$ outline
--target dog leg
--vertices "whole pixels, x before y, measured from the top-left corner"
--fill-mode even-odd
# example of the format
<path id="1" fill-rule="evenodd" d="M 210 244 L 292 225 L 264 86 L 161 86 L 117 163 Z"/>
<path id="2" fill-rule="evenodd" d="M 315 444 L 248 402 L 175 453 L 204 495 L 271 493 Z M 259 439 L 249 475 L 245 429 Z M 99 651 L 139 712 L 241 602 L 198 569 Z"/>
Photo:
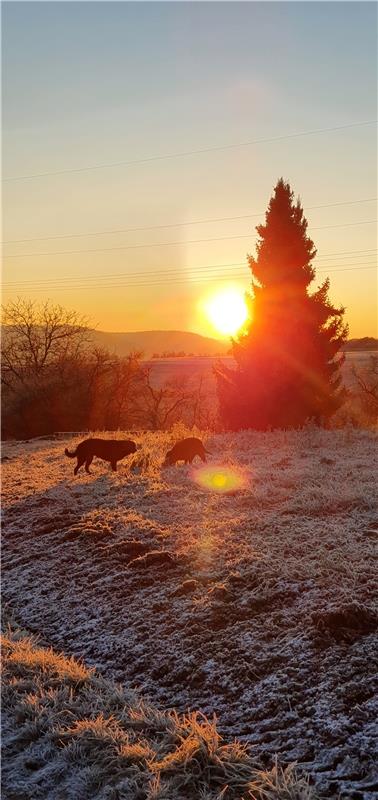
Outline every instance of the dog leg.
<path id="1" fill-rule="evenodd" d="M 76 466 L 74 470 L 74 475 L 76 475 L 81 466 L 84 464 L 85 459 L 78 459 L 77 465 Z"/>
<path id="2" fill-rule="evenodd" d="M 93 456 L 91 456 L 86 460 L 85 465 L 85 470 L 88 474 L 92 474 L 89 469 L 90 464 L 91 465 L 93 458 Z"/>

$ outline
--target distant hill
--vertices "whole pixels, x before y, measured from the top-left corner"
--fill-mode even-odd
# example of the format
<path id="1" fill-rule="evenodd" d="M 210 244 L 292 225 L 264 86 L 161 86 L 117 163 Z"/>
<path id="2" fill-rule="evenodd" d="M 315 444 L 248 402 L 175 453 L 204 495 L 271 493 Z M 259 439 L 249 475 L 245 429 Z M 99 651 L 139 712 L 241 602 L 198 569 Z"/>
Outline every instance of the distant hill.
<path id="1" fill-rule="evenodd" d="M 156 354 L 160 355 L 169 353 L 199 356 L 211 356 L 226 355 L 231 345 L 228 341 L 222 341 L 187 331 L 158 331 L 118 332 L 112 333 L 101 331 L 93 330 L 92 335 L 94 344 L 122 357 L 133 351 L 142 352 L 145 358 L 150 359 Z"/>
<path id="2" fill-rule="evenodd" d="M 344 351 L 373 351 L 378 350 L 378 339 L 371 337 L 364 337 L 357 339 L 352 339 L 348 340 L 343 348 Z"/>
<path id="3" fill-rule="evenodd" d="M 160 356 L 164 354 L 203 356 L 226 356 L 231 347 L 229 341 L 219 340 L 186 331 L 164 331 L 112 332 L 93 330 L 92 335 L 94 344 L 122 357 L 134 351 L 142 352 L 146 359 L 151 359 L 156 353 Z M 378 350 L 378 339 L 371 337 L 365 337 L 358 339 L 350 339 L 342 349 L 346 351 L 371 351 Z"/>
<path id="4" fill-rule="evenodd" d="M 230 340 L 220 340 L 186 331 L 155 330 L 134 332 L 107 332 L 93 329 L 91 333 L 93 344 L 121 357 L 125 356 L 131 352 L 142 352 L 144 359 L 151 359 L 155 354 L 175 357 L 184 355 L 197 357 L 202 356 L 214 357 L 227 355 L 231 348 Z M 347 352 L 360 351 L 378 351 L 378 339 L 371 337 L 349 339 L 342 349 Z M 4 337 L 7 332 L 13 329 L 6 326 L 1 326 L 1 331 Z"/>

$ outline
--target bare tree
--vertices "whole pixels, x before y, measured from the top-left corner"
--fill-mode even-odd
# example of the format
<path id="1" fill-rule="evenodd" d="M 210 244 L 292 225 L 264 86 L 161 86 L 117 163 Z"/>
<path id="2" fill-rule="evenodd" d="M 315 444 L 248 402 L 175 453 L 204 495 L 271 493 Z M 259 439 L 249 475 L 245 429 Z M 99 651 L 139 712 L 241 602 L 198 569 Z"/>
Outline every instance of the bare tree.
<path id="1" fill-rule="evenodd" d="M 49 301 L 42 303 L 19 298 L 2 307 L 2 381 L 9 389 L 19 382 L 23 383 L 32 377 L 39 378 L 49 366 L 62 364 L 77 359 L 89 343 L 90 337 L 86 319 L 80 316 L 74 311 L 65 310 L 60 306 Z"/>
<path id="2" fill-rule="evenodd" d="M 369 361 L 369 366 L 363 370 L 357 370 L 353 365 L 353 374 L 361 395 L 365 409 L 369 415 L 374 419 L 376 419 L 378 415 L 378 357 L 375 355 L 371 355 Z"/>
<path id="3" fill-rule="evenodd" d="M 109 429 L 143 427 L 155 430 L 164 429 L 179 421 L 193 427 L 213 427 L 216 411 L 214 389 L 203 376 L 168 381 L 161 385 L 154 380 L 153 368 L 142 365 L 142 353 L 130 353 L 126 358 L 120 358 L 103 349 L 90 346 L 91 334 L 84 319 L 75 313 L 48 302 L 41 304 L 26 300 L 19 299 L 3 307 L 2 347 L 3 417 L 3 435 L 28 436 L 38 435 L 56 430 Z"/>
<path id="4" fill-rule="evenodd" d="M 123 358 L 113 356 L 106 377 L 101 383 L 101 388 L 98 394 L 102 395 L 103 403 L 104 424 L 113 428 L 118 428 L 122 427 L 131 428 L 139 418 L 139 396 L 143 387 L 143 373 L 140 365 L 141 353 L 134 352 Z"/>
<path id="5" fill-rule="evenodd" d="M 201 373 L 194 377 L 190 384 L 191 397 L 188 406 L 187 423 L 192 427 L 196 427 L 200 429 L 215 429 L 218 422 L 218 406 L 215 383 L 211 376 Z"/>
<path id="6" fill-rule="evenodd" d="M 142 402 L 147 423 L 153 430 L 164 429 L 168 427 L 172 422 L 176 421 L 178 412 L 183 410 L 190 399 L 190 394 L 187 389 L 186 383 L 175 381 L 171 381 L 166 383 L 161 387 L 154 386 L 151 374 L 151 368 L 147 367 L 144 371 Z"/>

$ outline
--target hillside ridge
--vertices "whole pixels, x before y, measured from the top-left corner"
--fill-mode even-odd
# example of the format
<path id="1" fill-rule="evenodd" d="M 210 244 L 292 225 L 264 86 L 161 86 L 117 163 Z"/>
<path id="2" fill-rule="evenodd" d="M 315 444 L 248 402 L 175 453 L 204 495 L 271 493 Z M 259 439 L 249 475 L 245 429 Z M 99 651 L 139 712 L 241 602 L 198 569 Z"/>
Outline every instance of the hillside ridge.
<path id="1" fill-rule="evenodd" d="M 120 356 L 126 355 L 132 351 L 141 351 L 146 357 L 151 357 L 155 354 L 161 354 L 166 352 L 192 354 L 193 356 L 204 355 L 210 356 L 225 355 L 231 346 L 228 340 L 219 340 L 188 331 L 166 330 L 151 330 L 132 332 L 110 332 L 94 330 L 91 333 L 96 344 L 106 348 Z"/>
<path id="2" fill-rule="evenodd" d="M 133 351 L 141 351 L 145 357 L 151 357 L 155 354 L 171 353 L 198 356 L 210 356 L 227 355 L 231 345 L 229 340 L 220 340 L 210 337 L 206 337 L 190 331 L 166 330 L 156 330 L 113 332 L 102 331 L 93 329 L 92 333 L 96 344 L 105 347 L 120 356 L 124 356 Z M 378 350 L 378 339 L 371 337 L 349 339 L 342 349 L 346 351 L 371 350 Z"/>

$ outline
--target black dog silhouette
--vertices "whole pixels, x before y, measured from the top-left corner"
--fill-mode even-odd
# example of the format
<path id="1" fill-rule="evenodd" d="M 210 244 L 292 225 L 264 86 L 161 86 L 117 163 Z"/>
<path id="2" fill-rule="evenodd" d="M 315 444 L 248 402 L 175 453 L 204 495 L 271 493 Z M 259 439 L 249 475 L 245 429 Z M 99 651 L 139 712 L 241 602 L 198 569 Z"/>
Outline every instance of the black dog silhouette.
<path id="1" fill-rule="evenodd" d="M 181 460 L 185 461 L 185 464 L 192 463 L 195 456 L 199 456 L 203 462 L 206 462 L 206 453 L 210 453 L 205 449 L 201 440 L 195 437 L 189 437 L 175 444 L 173 448 L 167 452 L 163 466 L 170 466 Z"/>
<path id="2" fill-rule="evenodd" d="M 137 451 L 136 443 L 131 440 L 108 440 L 96 438 L 90 438 L 80 443 L 74 452 L 70 453 L 66 447 L 65 451 L 65 455 L 70 458 L 77 457 L 77 465 L 75 466 L 74 473 L 76 475 L 81 466 L 85 463 L 85 469 L 87 473 L 91 474 L 89 468 L 92 461 L 95 456 L 110 462 L 113 471 L 117 471 L 117 462 L 127 456 Z"/>

